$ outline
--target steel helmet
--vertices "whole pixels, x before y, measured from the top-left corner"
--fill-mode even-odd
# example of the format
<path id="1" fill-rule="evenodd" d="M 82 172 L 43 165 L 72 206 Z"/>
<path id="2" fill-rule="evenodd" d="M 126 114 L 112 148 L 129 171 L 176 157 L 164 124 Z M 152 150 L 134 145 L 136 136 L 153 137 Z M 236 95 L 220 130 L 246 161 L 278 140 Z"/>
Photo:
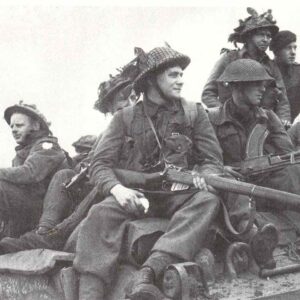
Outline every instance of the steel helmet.
<path id="1" fill-rule="evenodd" d="M 235 82 L 243 82 L 264 81 L 272 81 L 275 79 L 269 75 L 264 67 L 260 63 L 255 60 L 249 59 L 239 59 L 230 63 L 226 68 L 222 74 L 217 80 L 219 82 L 226 82 L 230 83 Z"/>

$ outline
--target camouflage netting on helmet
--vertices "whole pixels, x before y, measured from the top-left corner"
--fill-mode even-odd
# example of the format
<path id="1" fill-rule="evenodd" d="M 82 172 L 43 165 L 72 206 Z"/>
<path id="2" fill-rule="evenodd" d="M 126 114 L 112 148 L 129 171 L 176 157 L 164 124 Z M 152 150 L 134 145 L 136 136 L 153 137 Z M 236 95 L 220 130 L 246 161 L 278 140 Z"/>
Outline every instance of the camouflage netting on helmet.
<path id="1" fill-rule="evenodd" d="M 21 99 L 19 103 L 19 104 L 14 105 L 7 108 L 4 113 L 4 118 L 9 125 L 10 125 L 10 121 L 11 117 L 14 113 L 19 113 L 24 114 L 40 122 L 42 131 L 43 130 L 50 131 L 49 128 L 51 124 L 52 123 L 48 122 L 44 115 L 37 109 L 36 105 L 32 104 L 25 104 Z"/>
<path id="2" fill-rule="evenodd" d="M 156 47 L 148 53 L 146 53 L 140 48 L 135 49 L 138 56 L 138 60 L 139 74 L 136 78 L 134 82 L 134 88 L 138 94 L 144 89 L 142 88 L 144 81 L 151 73 L 161 69 L 168 66 L 178 64 L 183 70 L 188 66 L 190 62 L 190 58 L 186 55 L 180 53 L 169 47 Z"/>
<path id="3" fill-rule="evenodd" d="M 264 81 L 270 81 L 275 80 L 267 72 L 263 66 L 258 62 L 254 60 L 250 59 L 239 59 L 234 61 L 228 65 L 217 81 L 220 82 L 243 82 Z"/>
<path id="4" fill-rule="evenodd" d="M 123 88 L 133 83 L 134 80 L 138 74 L 137 60 L 136 58 L 130 62 L 119 70 L 119 73 L 115 76 L 110 75 L 110 79 L 101 83 L 100 84 L 98 90 L 98 98 L 94 105 L 95 109 L 103 113 L 108 113 L 109 111 L 107 103 L 111 101 L 114 94 Z"/>
<path id="5" fill-rule="evenodd" d="M 239 43 L 245 43 L 245 38 L 248 34 L 250 32 L 259 29 L 265 28 L 271 31 L 272 36 L 276 34 L 279 30 L 278 26 L 275 25 L 277 21 L 273 20 L 272 12 L 270 9 L 266 12 L 260 15 L 252 8 L 247 7 L 247 11 L 250 15 L 250 16 L 243 20 L 239 20 L 239 25 L 238 27 L 234 29 L 234 33 L 230 34 L 229 38 L 228 39 L 229 42 L 233 42 L 234 44 Z"/>

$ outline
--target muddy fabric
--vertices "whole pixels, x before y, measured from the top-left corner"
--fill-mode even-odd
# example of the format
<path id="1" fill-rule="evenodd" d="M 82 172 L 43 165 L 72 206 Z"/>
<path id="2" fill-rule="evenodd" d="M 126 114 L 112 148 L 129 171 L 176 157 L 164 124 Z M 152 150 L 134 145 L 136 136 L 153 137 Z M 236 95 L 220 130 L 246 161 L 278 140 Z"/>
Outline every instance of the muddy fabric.
<path id="1" fill-rule="evenodd" d="M 229 88 L 216 81 L 220 76 L 228 65 L 233 61 L 243 58 L 251 58 L 245 47 L 240 50 L 232 50 L 224 54 L 218 61 L 214 67 L 204 87 L 202 94 L 202 102 L 204 103 L 209 107 L 215 107 L 219 106 L 231 97 L 231 93 Z M 291 118 L 290 113 L 290 108 L 286 93 L 285 86 L 279 69 L 275 62 L 273 61 L 265 54 L 261 57 L 259 61 L 266 69 L 269 75 L 273 77 L 276 82 L 276 86 L 282 93 L 277 102 L 275 88 L 273 87 L 268 87 L 263 98 L 261 105 L 266 108 L 271 109 L 278 115 L 280 119 L 290 121 Z"/>
<path id="2" fill-rule="evenodd" d="M 42 210 L 43 200 L 45 194 L 49 183 L 54 173 L 61 168 L 65 168 L 67 164 L 65 159 L 65 155 L 57 143 L 56 137 L 39 137 L 30 144 L 23 147 L 18 146 L 16 149 L 16 156 L 13 161 L 13 167 L 0 169 L 0 218 L 9 223 L 8 230 L 4 235 L 13 236 L 18 236 L 23 233 L 32 229 L 37 223 Z"/>
<path id="3" fill-rule="evenodd" d="M 108 285 L 115 277 L 119 261 L 124 259 L 123 242 L 128 223 L 137 218 L 125 211 L 116 201 L 113 197 L 108 197 L 102 202 L 92 207 L 80 230 L 77 243 L 76 256 L 74 263 L 75 269 L 81 273 L 88 273 L 96 275 Z M 159 251 L 171 254 L 181 260 L 188 261 L 192 259 L 200 249 L 204 243 L 207 230 L 218 211 L 219 201 L 215 195 L 207 192 L 199 192 L 193 195 L 180 195 L 168 197 L 164 195 L 159 199 L 151 201 L 149 216 L 166 217 L 170 219 L 166 233 L 161 236 L 155 244 L 152 251 Z"/>
<path id="4" fill-rule="evenodd" d="M 285 86 L 286 87 L 287 95 L 290 104 L 291 116 L 291 121 L 293 122 L 294 120 L 300 112 L 300 64 L 296 63 L 292 65 L 288 65 L 284 66 L 280 64 L 278 64 L 278 66 L 282 75 Z"/>

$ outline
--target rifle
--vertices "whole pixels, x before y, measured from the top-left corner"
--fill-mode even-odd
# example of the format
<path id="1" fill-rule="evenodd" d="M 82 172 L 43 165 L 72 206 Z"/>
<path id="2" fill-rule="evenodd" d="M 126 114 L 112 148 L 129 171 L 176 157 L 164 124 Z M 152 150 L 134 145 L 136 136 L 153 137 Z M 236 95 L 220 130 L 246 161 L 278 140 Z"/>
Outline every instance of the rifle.
<path id="1" fill-rule="evenodd" d="M 253 157 L 249 157 L 242 161 L 239 172 L 246 177 L 251 177 L 269 172 L 275 171 L 287 166 L 300 163 L 300 151 L 297 151 L 282 155 L 265 155 Z"/>
<path id="2" fill-rule="evenodd" d="M 223 177 L 219 175 L 204 175 L 206 183 L 217 190 L 245 195 L 267 199 L 280 204 L 284 203 L 288 209 L 300 211 L 300 196 L 295 194 L 290 193 L 259 186 Z M 114 172 L 123 185 L 130 188 L 141 188 L 145 190 L 149 190 L 149 186 L 152 190 L 154 186 L 158 186 L 162 187 L 165 182 L 186 184 L 193 187 L 193 180 L 194 176 L 191 171 L 183 171 L 175 167 L 167 167 L 163 172 L 145 173 L 128 170 L 115 169 Z M 72 232 L 75 228 L 84 218 L 92 205 L 98 202 L 99 198 L 98 191 L 97 185 L 81 202 L 73 213 L 61 223 L 54 227 L 54 229 L 50 232 L 51 234 L 59 232 L 67 236 Z"/>
<path id="3" fill-rule="evenodd" d="M 86 167 L 81 168 L 80 172 L 78 173 L 69 180 L 68 182 L 64 183 L 64 186 L 65 188 L 68 192 L 72 190 L 71 189 L 77 186 L 82 182 L 88 179 L 88 167 L 90 166 L 86 166 Z"/>
<path id="4" fill-rule="evenodd" d="M 290 193 L 282 191 L 260 186 L 223 177 L 219 175 L 204 175 L 203 177 L 208 185 L 211 186 L 217 190 L 245 195 L 249 196 L 250 198 L 254 197 L 263 198 L 271 201 L 278 204 L 284 204 L 287 209 L 300 211 L 300 195 Z M 175 168 L 169 168 L 165 172 L 164 176 L 165 180 L 172 182 L 176 182 L 185 184 L 189 185 L 193 185 L 193 178 L 194 176 L 191 171 L 182 171 Z"/>

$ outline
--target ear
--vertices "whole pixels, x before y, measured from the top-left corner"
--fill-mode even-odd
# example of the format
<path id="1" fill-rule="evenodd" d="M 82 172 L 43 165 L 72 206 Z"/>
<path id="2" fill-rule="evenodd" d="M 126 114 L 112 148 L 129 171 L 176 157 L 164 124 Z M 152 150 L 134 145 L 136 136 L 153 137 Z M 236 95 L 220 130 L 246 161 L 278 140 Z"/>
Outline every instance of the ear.
<path id="1" fill-rule="evenodd" d="M 34 131 L 39 131 L 41 129 L 41 125 L 39 121 L 33 120 L 32 121 L 32 127 Z"/>

